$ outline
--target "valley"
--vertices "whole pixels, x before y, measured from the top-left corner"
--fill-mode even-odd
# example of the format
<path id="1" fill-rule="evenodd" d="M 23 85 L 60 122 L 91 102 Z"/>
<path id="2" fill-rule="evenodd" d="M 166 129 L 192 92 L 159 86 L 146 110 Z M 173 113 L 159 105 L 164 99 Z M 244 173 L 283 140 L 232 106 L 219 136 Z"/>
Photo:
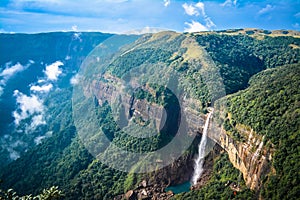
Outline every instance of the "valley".
<path id="1" fill-rule="evenodd" d="M 67 32 L 35 34 L 0 34 L 0 51 L 6 54 L 0 54 L 2 93 L 0 97 L 0 134 L 0 195 L 11 188 L 20 195 L 41 194 L 43 189 L 55 186 L 63 193 L 62 199 L 287 199 L 296 199 L 300 194 L 299 157 L 300 71 L 300 40 L 298 31 L 271 31 L 255 29 L 238 29 L 192 33 L 178 33 L 170 31 L 139 35 L 122 35 L 87 32 Z M 18 64 L 25 66 L 11 76 L 4 76 L 4 71 L 13 69 Z M 47 68 L 56 71 L 54 79 L 47 75 Z M 22 102 L 21 97 L 31 99 L 32 107 Z M 32 90 L 32 86 L 44 88 L 43 92 Z M 17 124 L 14 113 L 18 113 L 22 118 Z M 39 123 L 34 123 L 39 118 Z"/>

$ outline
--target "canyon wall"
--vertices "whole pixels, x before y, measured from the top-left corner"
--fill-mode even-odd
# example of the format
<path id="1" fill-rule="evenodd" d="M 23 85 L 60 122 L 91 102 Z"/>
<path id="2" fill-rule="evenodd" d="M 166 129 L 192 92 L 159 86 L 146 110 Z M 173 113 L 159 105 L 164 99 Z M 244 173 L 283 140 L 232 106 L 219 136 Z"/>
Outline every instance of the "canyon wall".
<path id="1" fill-rule="evenodd" d="M 210 138 L 221 146 L 228 153 L 230 160 L 234 166 L 242 172 L 246 184 L 250 189 L 258 191 L 260 189 L 264 176 L 268 174 L 271 168 L 272 152 L 271 148 L 267 147 L 264 142 L 264 138 L 255 133 L 251 128 L 246 128 L 241 125 L 236 127 L 239 133 L 248 139 L 242 141 L 238 141 L 231 136 L 225 130 L 214 127 L 213 119 L 208 134 Z M 122 101 L 124 116 L 128 121 L 133 117 L 140 117 L 145 121 L 152 119 L 156 125 L 156 129 L 160 130 L 165 122 L 166 115 L 166 111 L 164 107 L 144 99 L 137 99 L 128 94 L 121 92 L 122 88 L 121 80 L 108 74 L 104 74 L 103 77 L 106 81 L 93 81 L 90 91 L 97 99 L 100 105 L 107 101 L 113 104 L 118 98 L 120 103 Z M 188 124 L 188 134 L 202 134 L 202 131 L 206 116 L 196 110 L 198 102 L 192 99 L 181 98 L 181 109 L 184 111 L 185 119 Z M 143 89 L 151 93 L 151 88 L 144 87 Z M 186 181 L 189 175 L 182 178 Z M 189 162 L 193 162 L 192 157 Z M 192 164 L 188 167 L 191 168 Z"/>
<path id="2" fill-rule="evenodd" d="M 242 172 L 246 184 L 250 189 L 258 191 L 262 184 L 263 178 L 270 172 L 271 168 L 271 163 L 273 150 L 265 144 L 264 138 L 258 135 L 251 129 L 246 129 L 241 126 L 237 126 L 238 131 L 248 138 L 246 141 L 238 141 L 233 139 L 225 130 L 221 129 L 219 136 L 219 140 L 218 142 L 222 148 L 226 150 L 233 165 Z"/>

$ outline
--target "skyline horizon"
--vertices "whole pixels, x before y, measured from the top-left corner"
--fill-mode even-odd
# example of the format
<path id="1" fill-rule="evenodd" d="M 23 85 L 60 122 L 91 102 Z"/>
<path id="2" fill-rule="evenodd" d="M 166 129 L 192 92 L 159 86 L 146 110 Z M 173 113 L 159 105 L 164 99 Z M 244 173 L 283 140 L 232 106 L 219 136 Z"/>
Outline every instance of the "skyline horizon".
<path id="1" fill-rule="evenodd" d="M 34 34 L 53 33 L 99 33 L 117 35 L 138 35 L 154 33 L 165 32 L 174 32 L 182 34 L 189 33 L 193 33 L 212 32 L 219 32 L 231 30 L 249 30 L 249 31 L 253 30 L 272 31 L 286 31 L 299 32 L 300 34 L 300 30 L 290 29 L 269 29 L 250 27 L 246 27 L 244 28 L 229 28 L 225 29 L 205 30 L 194 32 L 187 32 L 179 31 L 168 29 L 162 29 L 153 31 L 145 32 L 144 29 L 136 29 L 131 31 L 123 32 L 106 32 L 99 30 L 71 30 L 73 29 L 65 30 L 53 30 L 47 31 L 27 32 L 1 32 L 0 30 L 0 34 Z M 159 28 L 153 27 L 157 30 Z M 150 27 L 146 27 L 144 28 L 148 28 Z M 141 30 L 141 32 L 137 31 Z"/>
<path id="2" fill-rule="evenodd" d="M 64 31 L 93 32 L 114 33 L 118 34 L 133 31 L 148 32 L 162 30 L 170 30 L 178 32 L 190 32 L 213 31 L 246 28 L 253 28 L 267 30 L 300 30 L 300 0 L 281 0 L 277 1 L 271 0 L 201 0 L 159 0 L 155 1 L 141 0 L 99 0 L 95 1 L 83 0 L 79 1 L 65 0 L 4 0 L 0 2 L 0 33 L 29 33 L 52 32 Z"/>

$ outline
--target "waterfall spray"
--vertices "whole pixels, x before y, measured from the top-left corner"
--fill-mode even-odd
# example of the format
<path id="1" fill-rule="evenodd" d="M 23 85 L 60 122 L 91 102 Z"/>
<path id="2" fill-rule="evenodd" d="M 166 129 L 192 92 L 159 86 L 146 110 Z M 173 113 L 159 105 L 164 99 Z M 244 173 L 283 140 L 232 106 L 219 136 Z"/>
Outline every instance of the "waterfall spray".
<path id="1" fill-rule="evenodd" d="M 198 148 L 198 156 L 196 160 L 195 159 L 194 173 L 192 179 L 192 184 L 195 185 L 202 174 L 203 172 L 203 167 L 205 155 L 205 149 L 207 141 L 207 133 L 209 126 L 209 121 L 213 111 L 210 111 L 208 115 L 206 120 L 205 125 L 204 127 L 202 136 L 201 141 Z"/>

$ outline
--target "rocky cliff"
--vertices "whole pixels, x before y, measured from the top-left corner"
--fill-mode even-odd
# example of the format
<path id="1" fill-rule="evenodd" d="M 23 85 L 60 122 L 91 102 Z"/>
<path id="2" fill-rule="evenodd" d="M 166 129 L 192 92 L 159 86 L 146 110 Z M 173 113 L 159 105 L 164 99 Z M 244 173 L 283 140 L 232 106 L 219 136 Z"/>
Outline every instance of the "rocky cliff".
<path id="1" fill-rule="evenodd" d="M 233 138 L 229 132 L 227 132 L 223 129 L 211 129 L 208 135 L 211 139 L 220 145 L 228 154 L 230 160 L 234 166 L 241 171 L 247 186 L 252 190 L 259 191 L 262 184 L 262 179 L 271 171 L 271 163 L 273 150 L 265 144 L 264 138 L 257 134 L 250 128 L 241 125 L 237 127 L 240 134 L 247 138 L 245 141 L 239 141 Z M 179 184 L 189 180 L 193 171 L 193 156 L 189 154 L 189 155 L 183 157 L 170 166 L 151 175 L 152 179 L 149 178 L 149 191 L 159 188 L 158 190 L 163 190 L 163 188 L 170 184 Z M 164 122 L 163 119 L 166 112 L 163 106 L 149 102 L 144 99 L 136 99 L 128 94 L 122 96 L 122 104 L 124 105 L 125 115 L 128 120 L 132 117 L 140 117 L 146 122 L 149 118 L 154 119 L 157 126 L 158 131 Z M 108 75 L 104 75 L 108 82 L 93 82 L 93 92 L 96 96 L 99 103 L 101 105 L 106 101 L 112 102 L 119 97 L 120 92 L 116 85 L 121 82 L 118 78 Z M 183 108 L 186 112 L 186 119 L 189 125 L 189 134 L 202 134 L 203 124 L 204 126 L 205 115 L 201 114 L 194 109 L 191 102 L 192 100 L 184 99 Z M 164 195 L 169 198 L 169 195 L 161 193 Z M 138 189 L 134 192 L 139 194 Z M 210 127 L 214 126 L 212 122 Z M 149 88 L 145 88 L 143 89 L 150 90 Z M 143 190 L 147 190 L 146 186 Z"/>
<path id="2" fill-rule="evenodd" d="M 211 129 L 208 135 L 214 142 L 219 144 L 228 154 L 231 161 L 235 167 L 241 171 L 247 186 L 253 190 L 259 191 L 264 176 L 270 172 L 271 168 L 270 164 L 272 157 L 272 152 L 271 148 L 267 148 L 264 139 L 253 131 L 251 128 L 246 128 L 241 125 L 237 127 L 239 133 L 246 139 L 242 141 L 237 140 L 228 132 L 222 129 L 216 128 Z M 150 102 L 145 99 L 136 97 L 134 92 L 130 93 L 124 92 L 125 83 L 124 80 L 113 75 L 109 71 L 97 76 L 97 77 L 87 88 L 87 93 L 94 95 L 100 105 L 108 101 L 110 105 L 121 105 L 121 112 L 117 118 L 119 126 L 126 126 L 130 120 L 134 120 L 144 126 L 151 118 L 157 131 L 161 130 L 165 125 L 168 114 L 168 109 L 162 105 L 155 102 Z M 181 108 L 184 114 L 184 118 L 188 128 L 187 132 L 190 135 L 201 134 L 206 116 L 197 108 L 202 107 L 201 102 L 183 95 L 180 96 Z M 191 62 L 190 58 L 186 55 L 192 56 L 191 51 L 196 48 L 201 52 L 201 49 L 190 39 L 184 39 L 181 46 L 186 48 L 186 52 L 183 56 L 187 63 Z M 179 174 L 169 175 L 162 173 L 168 177 L 173 177 L 169 180 L 175 183 L 180 183 L 188 178 L 190 174 L 178 178 Z M 139 88 L 155 96 L 155 91 L 148 85 L 143 85 Z M 198 63 L 205 68 L 209 68 L 207 61 Z M 170 172 L 181 169 L 175 163 Z M 188 156 L 189 162 L 193 163 L 192 156 Z M 203 55 L 197 54 L 196 57 L 203 58 Z M 155 41 L 159 38 L 154 38 L 149 41 Z M 195 62 L 195 57 L 191 61 Z M 159 180 L 163 180 L 161 175 Z"/>
<path id="3" fill-rule="evenodd" d="M 240 127 L 238 131 L 247 137 L 247 141 L 239 141 L 235 140 L 224 130 L 221 131 L 219 145 L 227 151 L 229 158 L 233 165 L 243 173 L 243 176 L 247 186 L 251 189 L 257 191 L 261 188 L 262 184 L 262 179 L 269 173 L 271 169 L 272 151 L 269 147 L 266 147 L 265 142 L 263 137 L 257 135 L 252 129 L 248 130 Z"/>
<path id="4" fill-rule="evenodd" d="M 129 121 L 132 117 L 137 118 L 141 117 L 143 121 L 147 121 L 150 119 L 154 120 L 154 122 L 158 131 L 163 128 L 164 123 L 166 122 L 166 118 L 168 114 L 168 110 L 161 105 L 154 102 L 150 102 L 144 99 L 135 98 L 134 94 L 124 93 L 122 86 L 122 80 L 116 77 L 109 74 L 105 74 L 100 78 L 102 78 L 108 81 L 93 81 L 88 93 L 94 94 L 101 106 L 104 102 L 108 102 L 112 105 L 117 103 L 122 105 L 124 110 L 122 114 Z M 191 135 L 202 132 L 203 124 L 204 126 L 205 115 L 194 107 L 199 107 L 200 102 L 190 98 L 183 97 L 181 100 L 181 110 L 184 110 L 184 119 L 185 119 L 183 123 L 187 123 L 188 130 L 188 134 Z M 152 93 L 151 88 L 146 85 L 141 88 L 150 93 Z"/>

